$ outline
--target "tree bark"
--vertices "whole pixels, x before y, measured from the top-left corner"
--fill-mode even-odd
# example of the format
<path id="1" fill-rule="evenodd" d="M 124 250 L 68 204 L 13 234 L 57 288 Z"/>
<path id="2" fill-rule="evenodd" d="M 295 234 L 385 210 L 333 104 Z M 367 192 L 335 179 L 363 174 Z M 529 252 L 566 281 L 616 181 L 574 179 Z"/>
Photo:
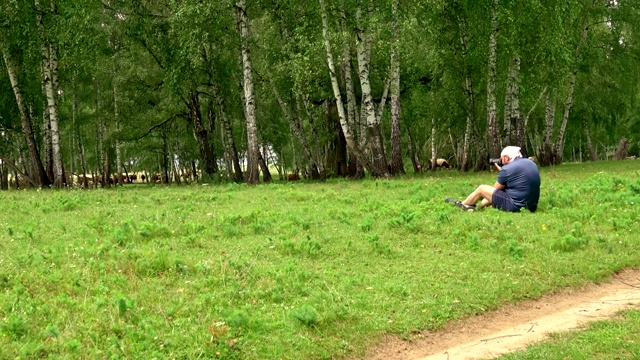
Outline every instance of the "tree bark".
<path id="1" fill-rule="evenodd" d="M 589 125 L 587 120 L 583 120 L 584 124 L 585 138 L 586 136 L 587 145 L 590 155 L 591 162 L 592 161 L 597 161 L 599 160 L 595 147 L 593 146 L 590 134 Z"/>
<path id="2" fill-rule="evenodd" d="M 555 163 L 555 154 L 552 140 L 553 136 L 555 117 L 555 108 L 550 95 L 547 91 L 545 99 L 545 130 L 541 154 L 538 159 L 541 166 L 545 166 L 550 165 Z"/>
<path id="3" fill-rule="evenodd" d="M 390 65 L 391 69 L 391 102 L 390 106 L 391 110 L 391 153 L 390 170 L 392 174 L 405 174 L 402 152 L 401 112 L 399 96 L 400 94 L 400 63 L 398 51 L 398 46 L 400 39 L 397 10 L 398 6 L 398 0 L 392 1 L 392 18 L 393 16 L 392 27 L 393 35 L 392 40 Z"/>
<path id="4" fill-rule="evenodd" d="M 48 178 L 53 180 L 55 177 L 54 173 L 53 154 L 52 147 L 51 126 L 50 117 L 48 111 L 48 107 L 45 102 L 42 117 L 42 142 L 44 161 L 45 171 Z M 43 93 L 47 93 L 46 92 L 43 80 L 42 89 Z"/>
<path id="5" fill-rule="evenodd" d="M 614 160 L 624 160 L 627 158 L 628 154 L 629 145 L 629 141 L 628 139 L 624 137 L 620 139 L 618 146 L 615 153 L 613 157 Z"/>
<path id="6" fill-rule="evenodd" d="M 520 107 L 519 92 L 520 56 L 516 56 L 513 61 L 509 70 L 508 87 L 510 88 L 508 92 L 510 97 L 509 101 L 508 122 L 509 126 L 508 133 L 508 143 L 503 143 L 503 146 L 511 145 L 512 146 L 518 146 L 525 150 L 524 130 L 523 121 Z"/>
<path id="7" fill-rule="evenodd" d="M 246 10 L 246 0 L 240 0 L 236 2 L 235 8 L 237 13 L 237 22 L 241 37 L 242 71 L 243 69 L 243 89 L 245 101 L 244 105 L 247 131 L 247 140 L 248 144 L 247 151 L 247 167 L 246 182 L 249 184 L 257 184 L 259 181 L 259 171 L 258 169 L 260 156 L 259 152 L 256 116 L 253 77 L 249 46 L 249 29 L 248 18 Z"/>
<path id="8" fill-rule="evenodd" d="M 374 174 L 372 163 L 366 158 L 353 137 L 353 133 L 348 123 L 343 105 L 334 63 L 331 47 L 329 40 L 327 15 L 324 0 L 319 0 L 321 6 L 322 28 L 323 38 L 327 54 L 327 60 L 331 82 L 338 113 L 340 125 L 348 148 L 351 155 L 355 156 L 358 161 L 362 163 L 365 168 L 373 174 Z"/>
<path id="9" fill-rule="evenodd" d="M 342 59 L 341 66 L 347 101 L 347 123 L 355 132 L 354 136 L 362 147 L 366 139 L 363 138 L 364 132 L 358 131 L 360 122 L 360 119 L 357 108 L 352 72 L 351 59 L 352 61 L 351 52 L 352 48 L 349 35 L 343 40 Z M 348 169 L 349 176 L 356 178 L 360 178 L 364 177 L 364 166 L 358 161 L 356 156 L 348 156 Z M 342 33 L 347 35 L 346 22 L 346 15 L 343 5 L 340 9 L 340 24 Z"/>
<path id="10" fill-rule="evenodd" d="M 33 180 L 33 179 L 29 177 L 23 172 L 22 172 L 14 162 L 0 155 L 0 163 L 7 166 L 11 167 L 14 171 L 14 173 L 18 173 L 25 178 L 25 180 L 34 186 L 38 186 Z M 16 175 L 16 180 L 17 184 L 16 188 L 20 188 L 19 187 L 17 180 L 17 176 Z"/>
<path id="11" fill-rule="evenodd" d="M 313 119 L 308 107 L 308 103 L 303 99 L 301 95 L 297 95 L 296 98 L 296 107 L 299 119 L 303 119 L 303 112 L 301 108 L 302 106 L 304 109 L 304 113 L 309 122 L 311 130 L 311 138 L 313 149 L 313 153 L 316 163 L 318 167 L 318 179 L 322 181 L 326 180 L 326 154 L 322 150 L 319 139 L 319 132 L 317 123 Z M 302 123 L 302 120 L 299 121 Z"/>
<path id="12" fill-rule="evenodd" d="M 431 153 L 430 170 L 432 171 L 436 170 L 437 164 L 437 152 L 435 140 L 436 135 L 435 120 L 436 119 L 432 118 L 431 127 Z"/>
<path id="13" fill-rule="evenodd" d="M 274 94 L 280 106 L 286 120 L 289 124 L 295 138 L 299 141 L 302 146 L 302 149 L 312 177 L 313 179 L 317 179 L 319 176 L 316 163 L 310 149 L 309 145 L 298 118 L 294 118 L 291 113 L 289 106 L 283 99 L 273 80 L 273 77 L 268 69 L 267 74 Z"/>
<path id="14" fill-rule="evenodd" d="M 233 179 L 237 182 L 241 182 L 245 179 L 240 165 L 238 153 L 234 138 L 230 121 L 227 116 L 223 98 L 217 95 L 217 90 L 215 96 L 220 117 L 222 124 L 222 131 L 228 153 L 233 169 Z"/>
<path id="15" fill-rule="evenodd" d="M 79 132 L 77 132 L 78 144 L 80 152 L 80 160 L 82 168 L 83 180 L 83 187 L 88 190 L 89 186 L 87 176 L 87 167 L 85 149 L 84 145 L 80 136 Z"/>
<path id="16" fill-rule="evenodd" d="M 107 132 L 104 118 L 101 118 L 99 126 L 99 145 L 101 149 L 101 163 L 102 183 L 103 187 L 107 188 L 111 186 L 112 179 L 111 178 L 111 159 L 109 153 L 109 146 L 106 140 L 106 136 Z"/>
<path id="17" fill-rule="evenodd" d="M 268 167 L 268 165 L 265 159 L 262 154 L 263 153 L 259 151 L 258 156 L 259 165 L 263 174 L 263 181 L 264 183 L 268 183 L 272 182 L 272 176 Z"/>
<path id="18" fill-rule="evenodd" d="M 465 130 L 463 139 L 461 160 L 459 165 L 460 171 L 468 171 L 471 166 L 471 139 L 473 130 L 473 126 L 476 120 L 475 111 L 475 102 L 472 79 L 467 66 L 462 65 L 464 77 L 463 88 L 465 92 L 465 98 L 467 107 L 466 112 L 466 119 Z M 460 30 L 460 37 L 462 58 L 466 61 L 468 57 L 468 44 L 468 37 L 466 27 L 466 23 L 464 19 L 460 18 L 458 21 L 458 26 Z M 457 62 L 461 63 L 461 62 L 454 48 L 454 57 Z"/>
<path id="19" fill-rule="evenodd" d="M 96 110 L 97 118 L 96 122 L 97 130 L 97 152 L 99 163 L 101 178 L 100 182 L 105 189 L 111 186 L 111 159 L 109 154 L 110 150 L 110 145 L 107 140 L 107 131 L 106 120 L 105 120 L 101 110 L 102 108 L 100 88 L 97 88 L 96 105 Z M 96 178 L 94 175 L 94 185 Z"/>
<path id="20" fill-rule="evenodd" d="M 559 131 L 555 149 L 554 164 L 559 164 L 563 161 L 564 141 L 564 137 L 571 107 L 573 103 L 573 97 L 575 86 L 577 74 L 577 69 L 572 74 L 571 79 L 569 85 L 568 93 L 564 108 L 563 116 L 563 120 Z"/>
<path id="21" fill-rule="evenodd" d="M 214 101 L 213 97 L 209 97 L 207 111 L 208 127 L 204 126 L 207 130 L 207 143 L 209 146 L 209 151 L 213 165 L 214 173 L 219 173 L 218 159 L 216 155 L 215 139 L 216 129 L 216 122 L 219 117 L 215 110 Z M 193 179 L 193 181 L 197 182 L 197 179 Z M 193 175 L 196 175 L 194 171 Z"/>
<path id="22" fill-rule="evenodd" d="M 189 94 L 187 106 L 189 108 L 190 120 L 191 124 L 193 127 L 194 136 L 197 142 L 200 155 L 203 165 L 203 170 L 207 175 L 212 176 L 216 171 L 216 166 L 212 150 L 210 145 L 208 132 L 203 123 L 200 105 L 199 96 L 197 92 L 192 90 Z"/>
<path id="23" fill-rule="evenodd" d="M 412 135 L 411 136 L 410 128 L 407 128 L 408 145 L 407 145 L 414 171 L 414 173 L 421 173 L 423 172 L 422 167 L 420 164 L 415 147 Z"/>
<path id="24" fill-rule="evenodd" d="M 170 184 L 170 177 L 169 175 L 170 167 L 169 160 L 170 162 L 169 145 L 169 132 L 167 129 L 166 123 L 162 130 L 162 161 L 161 165 L 162 177 L 162 184 Z"/>
<path id="25" fill-rule="evenodd" d="M 497 43 L 498 23 L 497 14 L 498 0 L 491 0 L 491 29 L 489 43 L 488 72 L 487 85 L 487 138 L 489 146 L 489 155 L 493 158 L 499 157 L 500 151 L 500 139 L 498 135 L 497 112 L 495 87 L 496 77 Z"/>
<path id="26" fill-rule="evenodd" d="M 120 123 L 119 119 L 118 98 L 117 86 L 115 76 L 115 70 L 114 73 L 113 83 L 114 111 L 114 120 L 116 131 L 115 145 L 116 155 L 116 161 L 117 181 L 118 185 L 124 185 L 123 171 L 123 167 L 122 152 L 120 139 Z"/>
<path id="27" fill-rule="evenodd" d="M 395 175 L 400 174 L 405 174 L 404 167 L 404 161 L 402 157 L 402 133 L 400 125 L 400 59 L 398 45 L 400 41 L 400 31 L 398 25 L 398 0 L 394 0 L 391 4 L 391 14 L 393 18 L 391 27 L 393 32 L 391 51 L 391 142 L 391 173 Z"/>
<path id="28" fill-rule="evenodd" d="M 357 54 L 359 71 L 359 76 L 362 94 L 362 110 L 363 116 L 366 120 L 368 143 L 373 162 L 370 170 L 373 177 L 387 177 L 389 174 L 387 167 L 386 157 L 384 153 L 380 128 L 380 124 L 376 116 L 371 92 L 370 77 L 370 49 L 371 37 L 361 24 L 358 30 Z M 356 11 L 360 14 L 360 8 Z"/>
<path id="29" fill-rule="evenodd" d="M 568 91 L 568 93 L 564 108 L 563 119 L 559 132 L 555 148 L 555 160 L 554 164 L 559 164 L 563 161 L 564 141 L 564 137 L 569 116 L 573 103 L 573 99 L 574 93 L 578 70 L 577 64 L 571 75 Z M 584 26 L 582 30 L 580 42 L 576 50 L 576 62 L 580 60 L 582 49 L 586 42 L 588 31 L 588 26 Z"/>
<path id="30" fill-rule="evenodd" d="M 18 79 L 18 68 L 11 57 L 8 49 L 2 47 L 3 57 L 4 61 L 21 118 L 22 131 L 24 135 L 29 153 L 30 167 L 29 172 L 29 176 L 37 186 L 41 186 L 45 187 L 51 184 L 50 180 L 47 176 L 43 165 L 41 161 L 38 148 L 33 129 L 31 114 L 26 105 Z"/>
<path id="31" fill-rule="evenodd" d="M 523 138 L 526 141 L 528 134 L 527 135 L 528 127 L 528 120 L 540 101 L 546 93 L 549 86 L 545 86 L 538 97 L 536 101 L 533 105 L 525 115 L 523 115 Z M 540 149 L 535 145 L 533 145 L 533 142 L 529 142 L 531 143 L 533 147 L 532 152 L 533 150 L 533 154 L 537 154 L 539 157 L 539 153 Z"/>
<path id="32" fill-rule="evenodd" d="M 53 162 L 53 171 L 54 175 L 53 182 L 54 186 L 59 187 L 65 186 L 66 182 L 62 160 L 57 100 L 58 82 L 58 73 L 57 46 L 45 39 L 45 31 L 42 16 L 42 10 L 40 9 L 39 0 L 35 0 L 35 5 L 37 16 L 38 26 L 41 38 L 41 49 L 43 60 L 43 75 L 47 104 L 47 108 L 50 121 L 51 141 L 51 146 Z M 55 0 L 51 0 L 52 15 L 56 13 L 55 4 Z"/>

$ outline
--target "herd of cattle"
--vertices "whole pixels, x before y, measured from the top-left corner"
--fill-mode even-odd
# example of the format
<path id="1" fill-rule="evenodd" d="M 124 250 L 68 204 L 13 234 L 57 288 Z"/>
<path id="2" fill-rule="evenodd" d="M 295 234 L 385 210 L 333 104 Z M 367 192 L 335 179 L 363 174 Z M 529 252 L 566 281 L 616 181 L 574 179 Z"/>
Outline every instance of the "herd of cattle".
<path id="1" fill-rule="evenodd" d="M 117 174 L 113 174 L 107 178 L 108 185 L 127 184 L 161 183 L 162 183 L 162 175 L 159 173 L 152 173 L 138 172 L 140 173 L 124 174 L 119 175 Z M 82 186 L 86 183 L 89 187 L 105 186 L 103 177 L 99 175 L 93 175 L 87 174 L 86 177 L 82 175 L 74 175 L 71 180 L 75 186 Z M 182 181 L 186 181 L 188 182 L 192 180 L 191 176 L 188 173 L 182 176 Z M 169 181 L 173 181 L 174 177 L 170 177 Z"/>
<path id="2" fill-rule="evenodd" d="M 108 184 L 104 184 L 104 179 L 98 174 L 88 174 L 86 176 L 73 174 L 69 179 L 69 186 L 82 187 L 103 187 L 112 185 L 162 183 L 163 179 L 162 173 L 156 173 L 138 172 L 129 174 L 113 174 L 107 178 Z M 191 171 L 187 171 L 177 178 L 172 174 L 163 182 L 184 182 L 188 183 L 196 181 L 199 174 L 194 175 Z M 436 168 L 449 169 L 453 168 L 446 159 L 438 158 L 435 162 Z M 287 181 L 296 181 L 301 179 L 298 173 L 291 173 L 287 175 Z M 20 178 L 17 184 L 13 176 L 9 173 L 9 184 L 16 184 L 20 189 L 26 186 L 21 186 L 22 181 Z M 627 157 L 627 159 L 635 160 L 635 157 Z M 529 158 L 536 162 L 535 156 Z"/>

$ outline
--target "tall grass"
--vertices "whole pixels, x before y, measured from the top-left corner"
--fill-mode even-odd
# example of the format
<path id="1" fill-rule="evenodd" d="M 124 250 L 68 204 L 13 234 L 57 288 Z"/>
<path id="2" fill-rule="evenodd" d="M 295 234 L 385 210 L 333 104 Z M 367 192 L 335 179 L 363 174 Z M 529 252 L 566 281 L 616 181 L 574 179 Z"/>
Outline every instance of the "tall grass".
<path id="1" fill-rule="evenodd" d="M 501 305 L 588 281 L 601 281 L 617 270 L 640 265 L 637 209 L 640 202 L 640 162 L 626 161 L 566 165 L 542 170 L 542 196 L 538 213 L 511 214 L 490 209 L 468 214 L 442 202 L 445 197 L 465 197 L 478 183 L 494 183 L 496 173 L 462 174 L 452 170 L 399 179 L 354 181 L 334 180 L 324 183 L 288 183 L 259 186 L 229 185 L 178 187 L 143 186 L 91 191 L 0 191 L 0 358 L 180 358 L 323 359 L 362 355 L 383 333 L 398 333 L 410 338 L 415 331 L 440 328 L 449 320 L 494 309 Z"/>

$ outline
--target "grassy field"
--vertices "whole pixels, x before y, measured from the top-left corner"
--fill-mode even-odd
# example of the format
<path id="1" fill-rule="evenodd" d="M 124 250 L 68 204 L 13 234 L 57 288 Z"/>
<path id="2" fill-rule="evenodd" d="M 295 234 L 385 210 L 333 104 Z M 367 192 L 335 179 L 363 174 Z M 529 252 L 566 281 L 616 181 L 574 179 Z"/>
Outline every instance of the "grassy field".
<path id="1" fill-rule="evenodd" d="M 496 173 L 463 173 L 446 171 L 399 179 L 354 181 L 332 180 L 325 183 L 286 183 L 252 187 L 239 184 L 173 187 L 134 185 L 108 190 L 80 191 L 0 191 L 0 358 L 156 358 L 321 359 L 360 356 L 385 333 L 397 333 L 410 338 L 415 331 L 440 328 L 448 321 L 589 281 L 600 281 L 619 269 L 639 266 L 638 205 L 640 201 L 640 160 L 566 165 L 542 169 L 542 195 L 538 213 L 510 214 L 491 209 L 469 214 L 443 202 L 445 197 L 463 197 L 480 183 L 494 184 Z M 638 326 L 638 314 L 631 313 L 630 326 Z"/>

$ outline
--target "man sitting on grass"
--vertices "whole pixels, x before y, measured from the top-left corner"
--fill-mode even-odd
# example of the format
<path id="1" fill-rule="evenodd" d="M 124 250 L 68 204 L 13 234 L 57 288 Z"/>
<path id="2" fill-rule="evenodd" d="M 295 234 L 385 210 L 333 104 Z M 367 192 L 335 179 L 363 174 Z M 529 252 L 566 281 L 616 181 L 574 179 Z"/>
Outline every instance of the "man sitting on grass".
<path id="1" fill-rule="evenodd" d="M 501 157 L 502 167 L 494 163 L 499 172 L 497 180 L 493 186 L 487 185 L 481 185 L 472 192 L 465 200 L 461 201 L 449 198 L 445 199 L 445 202 L 452 203 L 461 209 L 467 211 L 474 211 L 489 205 L 501 210 L 511 212 L 519 212 L 521 208 L 525 208 L 532 212 L 536 212 L 540 194 L 540 177 L 537 165 L 532 161 L 523 157 L 518 146 L 507 146 L 501 153 Z M 475 205 L 479 201 L 481 201 L 479 206 Z"/>

